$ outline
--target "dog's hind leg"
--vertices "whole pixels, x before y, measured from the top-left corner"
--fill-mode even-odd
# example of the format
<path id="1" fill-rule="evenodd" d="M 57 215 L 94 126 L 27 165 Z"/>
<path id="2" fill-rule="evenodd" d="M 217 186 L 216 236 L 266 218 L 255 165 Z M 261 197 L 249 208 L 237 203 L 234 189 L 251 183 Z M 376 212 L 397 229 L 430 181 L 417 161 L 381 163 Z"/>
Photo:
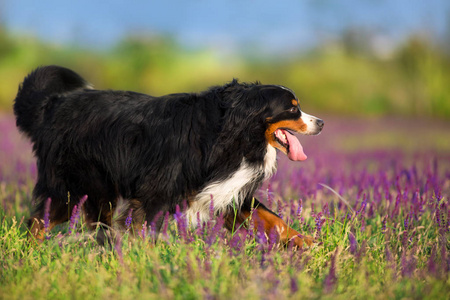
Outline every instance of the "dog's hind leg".
<path id="1" fill-rule="evenodd" d="M 84 205 L 83 209 L 86 222 L 86 224 L 90 229 L 96 233 L 95 238 L 99 245 L 105 246 L 107 245 L 111 245 L 115 237 L 115 232 L 113 228 L 113 221 L 115 213 L 117 209 L 115 200 L 108 201 L 107 198 L 103 198 L 98 195 L 92 193 Z"/>
<path id="2" fill-rule="evenodd" d="M 69 220 L 69 213 L 73 207 L 70 203 L 60 199 L 56 197 L 49 197 L 39 196 L 37 199 L 37 204 L 31 216 L 28 221 L 28 225 L 30 237 L 39 243 L 43 241 L 45 237 L 46 232 L 48 232 L 57 225 L 65 222 Z"/>

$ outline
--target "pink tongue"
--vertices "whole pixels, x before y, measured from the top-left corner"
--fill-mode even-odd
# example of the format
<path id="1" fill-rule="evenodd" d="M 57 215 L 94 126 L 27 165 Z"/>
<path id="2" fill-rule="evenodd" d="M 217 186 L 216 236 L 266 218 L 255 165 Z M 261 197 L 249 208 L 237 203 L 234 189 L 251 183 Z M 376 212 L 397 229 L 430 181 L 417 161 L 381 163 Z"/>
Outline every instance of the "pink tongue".
<path id="1" fill-rule="evenodd" d="M 289 150 L 287 156 L 288 154 L 289 159 L 290 159 L 294 161 L 302 161 L 307 159 L 307 157 L 303 150 L 303 148 L 298 139 L 287 131 L 284 131 L 285 134 L 287 138 L 289 145 Z"/>

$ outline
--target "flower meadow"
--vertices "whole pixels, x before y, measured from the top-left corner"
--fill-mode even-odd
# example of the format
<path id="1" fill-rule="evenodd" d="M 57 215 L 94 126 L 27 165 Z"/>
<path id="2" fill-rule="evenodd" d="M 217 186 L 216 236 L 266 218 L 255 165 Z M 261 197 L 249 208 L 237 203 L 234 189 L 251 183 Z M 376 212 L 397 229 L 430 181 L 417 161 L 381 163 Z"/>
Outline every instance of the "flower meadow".
<path id="1" fill-rule="evenodd" d="M 311 248 L 298 249 L 277 243 L 277 232 L 267 235 L 256 229 L 250 219 L 246 227 L 237 225 L 233 233 L 224 230 L 222 216 L 213 216 L 211 221 L 191 227 L 180 206 L 174 215 L 161 215 L 165 220 L 159 236 L 148 223 L 138 229 L 132 227 L 131 211 L 126 221 L 126 230 L 113 230 L 111 246 L 100 246 L 95 239 L 96 232 L 87 231 L 82 212 L 83 203 L 89 200 L 89 194 L 81 199 L 69 199 L 78 203 L 70 215 L 70 221 L 46 232 L 45 242 L 38 246 L 28 241 L 25 223 L 32 205 L 31 195 L 36 177 L 36 168 L 29 143 L 16 131 L 13 116 L 0 114 L 0 299 L 70 298 L 213 299 L 359 299 L 365 297 L 376 299 L 448 299 L 450 292 L 450 209 L 449 205 L 450 183 L 450 124 L 436 121 L 381 119 L 347 120 L 343 118 L 324 118 L 326 123 L 323 133 L 316 137 L 299 136 L 309 160 L 301 163 L 291 162 L 279 153 L 278 173 L 263 185 L 255 196 L 303 234 L 314 236 L 316 242 Z M 51 198 L 45 204 L 51 207 Z"/>

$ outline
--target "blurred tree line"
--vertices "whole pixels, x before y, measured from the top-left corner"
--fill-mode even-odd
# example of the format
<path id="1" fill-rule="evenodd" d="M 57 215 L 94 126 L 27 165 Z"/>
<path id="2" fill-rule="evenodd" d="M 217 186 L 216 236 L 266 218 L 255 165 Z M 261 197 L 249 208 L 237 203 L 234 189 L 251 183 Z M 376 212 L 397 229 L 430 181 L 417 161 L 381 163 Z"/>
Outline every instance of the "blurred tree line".
<path id="1" fill-rule="evenodd" d="M 380 54 L 370 43 L 369 35 L 357 30 L 349 30 L 343 33 L 339 41 L 322 45 L 309 51 L 278 57 L 259 55 L 256 50 L 234 55 L 212 49 L 185 49 L 169 37 L 159 36 L 145 37 L 139 36 L 129 37 L 108 50 L 94 50 L 71 45 L 57 45 L 40 41 L 32 37 L 13 36 L 0 27 L 0 110 L 10 111 L 19 84 L 27 73 L 37 66 L 49 64 L 57 64 L 74 69 L 99 89 L 126 89 L 157 95 L 176 92 L 200 91 L 212 85 L 220 85 L 235 78 L 245 81 L 259 81 L 269 84 L 282 84 L 294 90 L 303 102 L 305 110 L 318 113 L 328 113 L 358 116 L 373 116 L 394 115 L 450 119 L 450 57 L 445 48 L 429 41 L 421 35 L 411 36 L 388 53 Z"/>

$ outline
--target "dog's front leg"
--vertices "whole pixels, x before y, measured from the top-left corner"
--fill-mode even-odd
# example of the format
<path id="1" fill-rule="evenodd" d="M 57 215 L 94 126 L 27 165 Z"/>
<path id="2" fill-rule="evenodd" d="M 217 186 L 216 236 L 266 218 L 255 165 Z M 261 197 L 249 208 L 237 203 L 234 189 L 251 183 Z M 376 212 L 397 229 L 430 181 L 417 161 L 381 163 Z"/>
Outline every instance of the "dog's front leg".
<path id="1" fill-rule="evenodd" d="M 301 249 L 305 243 L 310 247 L 313 243 L 313 237 L 301 234 L 292 228 L 276 214 L 270 210 L 263 204 L 254 198 L 247 198 L 244 202 L 236 217 L 233 213 L 227 214 L 226 222 L 226 226 L 228 229 L 237 228 L 236 223 L 240 224 L 251 218 L 253 220 L 255 229 L 263 228 L 266 234 L 269 234 L 274 231 L 278 233 L 281 242 L 285 244 L 292 242 Z M 253 209 L 251 208 L 253 203 Z"/>

